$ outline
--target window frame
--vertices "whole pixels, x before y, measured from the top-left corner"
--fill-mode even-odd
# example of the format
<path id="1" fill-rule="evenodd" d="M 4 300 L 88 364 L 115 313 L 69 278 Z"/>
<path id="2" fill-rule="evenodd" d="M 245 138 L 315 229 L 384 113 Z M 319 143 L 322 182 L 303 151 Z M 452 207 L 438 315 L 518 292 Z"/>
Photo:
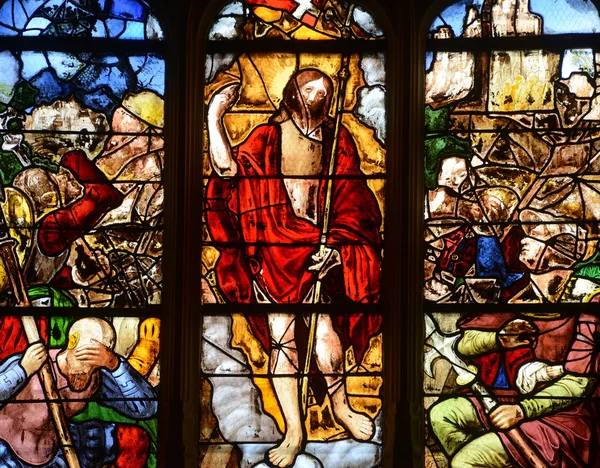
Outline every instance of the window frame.
<path id="1" fill-rule="evenodd" d="M 177 358 L 181 355 L 176 346 L 178 331 L 177 283 L 173 279 L 177 277 L 178 261 L 177 238 L 179 234 L 177 206 L 179 202 L 178 180 L 179 162 L 183 158 L 176 141 L 182 138 L 182 132 L 177 124 L 178 113 L 174 111 L 183 100 L 182 94 L 174 84 L 181 74 L 180 64 L 176 61 L 178 46 L 182 41 L 173 25 L 177 24 L 177 13 L 167 6 L 169 0 L 144 0 L 152 10 L 159 22 L 163 32 L 163 40 L 148 40 L 64 37 L 50 36 L 0 36 L 0 50 L 13 51 L 40 51 L 110 53 L 128 55 L 153 52 L 159 54 L 165 62 L 165 90 L 163 99 L 165 104 L 165 125 L 163 129 L 165 158 L 162 182 L 166 194 L 163 206 L 163 253 L 162 262 L 163 278 L 160 305 L 152 305 L 138 308 L 50 307 L 36 307 L 26 308 L 0 307 L 1 315 L 24 316 L 71 316 L 75 318 L 94 317 L 135 317 L 146 318 L 155 317 L 161 319 L 160 342 L 160 381 L 158 395 L 158 428 L 159 440 L 157 452 L 157 467 L 177 466 L 181 430 L 179 414 L 172 409 L 180 406 Z M 167 432 L 166 428 L 177 428 Z"/>
<path id="2" fill-rule="evenodd" d="M 231 0 L 214 0 L 193 9 L 188 28 L 188 35 L 187 110 L 187 139 L 186 143 L 184 213 L 184 247 L 183 284 L 182 331 L 187 348 L 183 354 L 190 357 L 182 369 L 184 375 L 183 404 L 186 417 L 185 422 L 184 444 L 186 448 L 185 467 L 197 466 L 199 442 L 199 387 L 202 328 L 202 320 L 205 315 L 224 315 L 243 310 L 267 311 L 273 307 L 269 305 L 236 304 L 202 305 L 195 294 L 200 283 L 201 273 L 198 260 L 201 256 L 202 245 L 194 234 L 202 229 L 202 190 L 202 155 L 205 142 L 202 130 L 205 121 L 203 92 L 205 83 L 204 74 L 204 58 L 207 53 L 234 50 L 260 52 L 298 52 L 309 47 L 311 52 L 343 52 L 344 40 L 318 41 L 305 41 L 305 46 L 299 41 L 208 41 L 207 36 L 217 14 Z M 394 304 L 399 304 L 398 288 L 393 278 L 397 277 L 399 269 L 399 243 L 389 241 L 400 236 L 401 215 L 398 188 L 401 171 L 396 127 L 398 92 L 401 88 L 397 82 L 397 40 L 387 12 L 381 5 L 381 0 L 369 1 L 362 0 L 353 2 L 364 7 L 377 19 L 385 34 L 385 39 L 370 44 L 366 41 L 353 41 L 354 52 L 386 51 L 387 136 L 386 140 L 385 209 L 385 260 L 383 271 L 381 298 L 379 304 L 351 305 L 357 311 L 377 311 L 383 315 L 384 344 L 383 369 L 384 384 L 382 389 L 383 437 L 382 467 L 394 467 L 395 416 L 401 378 L 398 363 L 403 352 L 400 340 L 394 340 L 399 334 L 399 323 Z M 305 310 L 306 304 L 273 305 L 280 312 L 298 313 Z M 322 304 L 317 307 L 318 311 L 333 313 L 333 307 Z"/>
<path id="3" fill-rule="evenodd" d="M 555 312 L 577 309 L 577 313 L 589 312 L 598 308 L 591 303 L 484 304 L 427 304 L 423 296 L 424 277 L 423 273 L 424 249 L 423 234 L 425 225 L 424 214 L 424 201 L 427 191 L 424 185 L 424 167 L 423 160 L 425 136 L 425 55 L 429 51 L 472 52 L 514 50 L 533 50 L 540 49 L 562 53 L 569 49 L 589 49 L 600 50 L 600 35 L 595 33 L 505 37 L 436 39 L 429 39 L 431 25 L 434 20 L 446 7 L 455 4 L 458 0 L 427 0 L 425 5 L 411 5 L 410 15 L 417 26 L 411 35 L 414 42 L 410 62 L 412 74 L 409 86 L 411 90 L 408 111 L 414 117 L 410 120 L 408 140 L 409 156 L 406 166 L 408 171 L 402 176 L 406 184 L 407 216 L 407 226 L 404 244 L 408 250 L 407 281 L 403 286 L 403 296 L 409 316 L 406 331 L 409 343 L 409 351 L 404 369 L 408 384 L 407 403 L 411 421 L 409 432 L 411 440 L 412 466 L 416 468 L 424 468 L 425 442 L 424 375 L 424 358 L 425 340 L 424 313 L 432 310 L 452 312 L 469 310 L 474 311 L 484 306 L 487 311 L 498 312 L 514 309 L 531 312 L 541 310 Z M 600 2 L 592 0 L 600 13 Z"/>

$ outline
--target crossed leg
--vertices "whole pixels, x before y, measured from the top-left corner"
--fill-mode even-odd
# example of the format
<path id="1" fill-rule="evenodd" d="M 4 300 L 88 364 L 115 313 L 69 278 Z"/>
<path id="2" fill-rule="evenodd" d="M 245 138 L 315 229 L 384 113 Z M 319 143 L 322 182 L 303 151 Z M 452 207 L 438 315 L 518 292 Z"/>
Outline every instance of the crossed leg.
<path id="1" fill-rule="evenodd" d="M 282 410 L 286 425 L 284 440 L 269 452 L 269 462 L 278 467 L 285 467 L 291 465 L 302 446 L 304 439 L 300 409 L 300 404 L 298 378 L 293 375 L 299 372 L 298 354 L 295 341 L 295 315 L 277 313 L 268 315 L 272 344 L 270 366 L 273 376 L 273 386 Z M 317 321 L 315 347 L 315 358 L 320 371 L 324 374 L 336 419 L 356 440 L 370 440 L 374 432 L 374 424 L 370 418 L 351 409 L 349 404 L 343 379 L 344 365 L 344 351 L 339 337 L 335 331 L 329 315 L 320 314 Z"/>
<path id="2" fill-rule="evenodd" d="M 317 324 L 316 335 L 315 356 L 318 367 L 325 377 L 336 420 L 357 440 L 370 440 L 374 433 L 374 425 L 371 419 L 367 416 L 352 410 L 349 404 L 343 377 L 344 367 L 344 351 L 339 337 L 334 329 L 330 315 L 320 315 Z"/>
<path id="3" fill-rule="evenodd" d="M 452 458 L 451 463 L 452 468 L 515 468 L 516 466 L 506 451 L 497 433 L 487 430 L 480 421 L 474 406 L 469 400 L 463 397 L 442 400 L 431 408 L 429 416 L 432 429 L 444 450 Z"/>

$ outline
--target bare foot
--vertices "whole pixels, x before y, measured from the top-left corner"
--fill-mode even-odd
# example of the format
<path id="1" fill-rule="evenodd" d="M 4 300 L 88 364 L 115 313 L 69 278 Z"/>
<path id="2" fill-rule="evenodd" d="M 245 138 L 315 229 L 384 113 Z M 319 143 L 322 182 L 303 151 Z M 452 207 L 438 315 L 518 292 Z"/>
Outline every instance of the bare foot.
<path id="1" fill-rule="evenodd" d="M 296 457 L 300 450 L 302 445 L 302 434 L 298 436 L 289 432 L 288 432 L 282 442 L 277 446 L 269 451 L 269 459 L 270 463 L 277 467 L 284 468 L 293 465 Z"/>
<path id="2" fill-rule="evenodd" d="M 330 397 L 333 404 L 333 410 L 336 419 L 355 439 L 365 441 L 370 440 L 373 436 L 375 430 L 373 421 L 367 416 L 352 410 L 349 405 L 344 388 L 338 388 Z"/>

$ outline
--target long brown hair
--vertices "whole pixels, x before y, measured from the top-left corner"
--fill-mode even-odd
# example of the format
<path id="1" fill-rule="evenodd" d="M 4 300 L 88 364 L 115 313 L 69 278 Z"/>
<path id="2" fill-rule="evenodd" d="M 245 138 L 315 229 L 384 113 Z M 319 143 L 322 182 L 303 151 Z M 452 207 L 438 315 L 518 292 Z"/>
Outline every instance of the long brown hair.
<path id="1" fill-rule="evenodd" d="M 326 94 L 324 108 L 325 116 L 329 113 L 334 90 L 333 84 L 331 78 L 320 70 L 313 68 L 308 68 L 296 71 L 285 87 L 283 93 L 283 98 L 278 112 L 270 118 L 270 122 L 275 123 L 280 123 L 290 119 L 292 113 L 296 113 L 302 118 L 303 122 L 307 122 L 309 118 L 308 111 L 301 95 L 300 88 L 309 82 L 318 80 L 322 78 L 325 86 Z"/>

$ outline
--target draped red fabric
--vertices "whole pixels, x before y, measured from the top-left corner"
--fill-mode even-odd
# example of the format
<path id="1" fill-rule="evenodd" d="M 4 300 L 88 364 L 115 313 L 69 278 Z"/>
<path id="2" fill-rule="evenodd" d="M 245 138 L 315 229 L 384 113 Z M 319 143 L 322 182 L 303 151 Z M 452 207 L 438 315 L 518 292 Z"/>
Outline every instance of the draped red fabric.
<path id="1" fill-rule="evenodd" d="M 28 345 L 23 326 L 20 317 L 12 316 L 0 317 L 0 362 L 16 353 L 24 352 Z M 36 323 L 40 336 L 44 343 L 48 343 L 49 333 L 49 319 L 46 317 L 37 317 Z"/>
<path id="2" fill-rule="evenodd" d="M 245 3 L 249 5 L 262 6 L 279 10 L 283 10 L 288 12 L 292 12 L 299 6 L 300 2 L 295 0 L 245 0 Z M 325 0 L 313 0 L 312 2 L 315 6 L 320 8 L 326 3 Z"/>
<path id="3" fill-rule="evenodd" d="M 218 245 L 220 255 L 216 268 L 219 285 L 228 301 L 242 303 L 254 302 L 252 282 L 256 282 L 273 303 L 302 303 L 315 281 L 315 275 L 307 269 L 312 263 L 311 257 L 319 248 L 320 230 L 323 220 L 327 184 L 324 177 L 319 187 L 318 226 L 296 216 L 289 200 L 280 169 L 281 152 L 279 126 L 270 124 L 257 127 L 244 143 L 233 149 L 239 173 L 233 178 L 212 178 L 207 186 L 206 203 L 207 227 L 214 242 L 227 244 Z M 374 303 L 379 300 L 381 277 L 380 237 L 381 214 L 375 197 L 367 185 L 353 139 L 347 129 L 341 128 L 336 156 L 329 231 L 327 244 L 339 250 L 342 260 L 342 267 L 336 267 L 329 272 L 323 285 L 324 294 L 334 302 Z M 379 315 L 363 317 L 359 314 L 351 319 L 340 317 L 335 319 L 337 328 L 346 342 L 354 344 L 358 362 L 368 346 L 368 341 L 379 329 L 381 319 Z M 255 332 L 266 350 L 271 351 L 265 316 L 248 317 Z M 333 139 L 333 130 L 327 125 L 323 132 L 323 176 L 327 174 Z"/>
<path id="4" fill-rule="evenodd" d="M 148 456 L 150 443 L 149 437 L 145 430 L 133 425 L 127 424 L 117 424 L 117 431 L 118 448 L 117 459 L 114 466 L 117 468 L 143 468 L 146 464 Z"/>

